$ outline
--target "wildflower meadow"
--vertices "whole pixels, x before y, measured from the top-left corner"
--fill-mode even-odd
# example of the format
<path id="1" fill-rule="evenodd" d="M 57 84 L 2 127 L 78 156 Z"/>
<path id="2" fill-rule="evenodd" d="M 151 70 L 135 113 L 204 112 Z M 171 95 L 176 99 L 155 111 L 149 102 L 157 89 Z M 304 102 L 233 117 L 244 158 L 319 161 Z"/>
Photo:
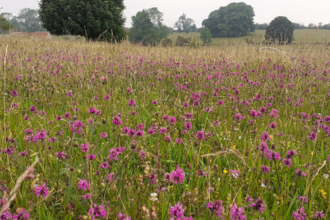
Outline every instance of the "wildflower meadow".
<path id="1" fill-rule="evenodd" d="M 260 50 L 258 45 L 188 48 L 141 47 L 125 42 L 121 44 L 109 44 L 101 42 L 49 41 L 2 37 L 0 41 L 1 87 L 0 135 L 1 139 L 0 166 L 0 219 L 62 219 L 66 220 L 99 219 L 205 220 L 210 219 L 251 220 L 272 219 L 330 219 L 329 181 L 330 155 L 329 145 L 330 127 L 330 56 L 326 48 L 304 48 L 305 52 L 290 50 L 285 46 L 277 46 L 279 51 Z"/>

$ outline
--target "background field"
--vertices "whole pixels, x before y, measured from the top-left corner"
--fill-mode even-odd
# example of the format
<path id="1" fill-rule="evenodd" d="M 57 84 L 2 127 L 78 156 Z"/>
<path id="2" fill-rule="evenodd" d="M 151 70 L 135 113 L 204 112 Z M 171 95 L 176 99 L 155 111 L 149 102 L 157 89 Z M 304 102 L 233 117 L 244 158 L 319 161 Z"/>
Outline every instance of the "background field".
<path id="1" fill-rule="evenodd" d="M 330 30 L 320 30 L 316 31 L 315 29 L 298 29 L 294 31 L 294 39 L 293 43 L 328 43 L 330 40 Z M 255 42 L 262 42 L 264 38 L 265 32 L 264 30 L 256 30 L 255 32 L 248 36 L 235 38 L 214 38 L 213 37 L 211 45 L 224 44 L 245 44 L 247 38 L 252 41 Z M 187 33 L 175 33 L 171 34 L 168 38 L 172 39 L 174 43 L 179 35 L 187 38 L 200 38 L 200 33 L 196 32 L 185 34 Z"/>

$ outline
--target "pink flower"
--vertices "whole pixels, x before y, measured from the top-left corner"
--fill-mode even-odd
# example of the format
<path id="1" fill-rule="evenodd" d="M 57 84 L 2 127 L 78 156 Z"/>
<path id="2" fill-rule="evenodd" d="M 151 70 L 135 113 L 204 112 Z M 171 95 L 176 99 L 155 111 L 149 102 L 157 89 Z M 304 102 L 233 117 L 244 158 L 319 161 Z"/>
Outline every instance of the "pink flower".
<path id="1" fill-rule="evenodd" d="M 173 182 L 177 184 L 179 182 L 181 185 L 185 179 L 185 173 L 183 173 L 183 169 L 182 169 L 178 166 L 177 165 L 177 169 L 170 174 L 170 180 L 171 180 L 175 181 Z"/>
<path id="2" fill-rule="evenodd" d="M 105 132 L 104 132 L 100 134 L 100 139 L 104 138 L 104 139 L 108 137 L 107 133 Z"/>
<path id="3" fill-rule="evenodd" d="M 109 101 L 110 99 L 110 95 L 108 94 L 107 93 L 104 97 L 105 100 Z"/>
<path id="4" fill-rule="evenodd" d="M 96 218 L 97 218 L 101 217 L 106 218 L 107 213 L 104 208 L 103 204 L 102 204 L 99 206 L 95 204 L 94 203 L 94 208 L 90 208 L 88 214 L 89 212 L 90 217 L 91 216 L 93 217 L 90 219 L 94 220 L 96 216 Z"/>
<path id="5" fill-rule="evenodd" d="M 85 191 L 88 189 L 86 188 L 90 189 L 90 185 L 88 181 L 89 180 L 87 180 L 83 179 L 85 180 L 80 180 L 78 184 L 78 188 Z"/>
<path id="6" fill-rule="evenodd" d="M 34 193 L 35 194 L 38 196 L 41 196 L 39 195 L 43 196 L 44 199 L 49 193 L 49 188 L 46 187 L 46 183 L 43 183 L 45 184 L 39 186 L 37 185 L 36 185 L 33 187 Z"/>

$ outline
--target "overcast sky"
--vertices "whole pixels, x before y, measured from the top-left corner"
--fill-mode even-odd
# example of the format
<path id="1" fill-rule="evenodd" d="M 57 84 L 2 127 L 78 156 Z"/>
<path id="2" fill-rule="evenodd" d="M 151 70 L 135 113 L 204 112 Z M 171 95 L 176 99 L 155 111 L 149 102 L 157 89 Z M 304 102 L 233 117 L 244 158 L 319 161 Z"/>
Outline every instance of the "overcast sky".
<path id="1" fill-rule="evenodd" d="M 244 0 L 245 3 L 252 6 L 255 12 L 255 23 L 269 23 L 274 18 L 278 16 L 285 16 L 293 22 L 302 23 L 306 25 L 310 23 L 318 24 L 319 22 L 330 23 L 330 0 Z M 210 12 L 222 6 L 225 6 L 234 1 L 228 0 L 146 0 L 123 0 L 126 7 L 124 14 L 127 19 L 125 27 L 131 27 L 131 17 L 139 11 L 153 7 L 158 7 L 159 10 L 164 13 L 164 23 L 172 28 L 176 20 L 184 13 L 195 21 L 197 27 L 201 27 L 203 19 L 207 18 Z M 0 0 L 0 7 L 4 7 L 1 12 L 9 12 L 16 16 L 19 13 L 20 9 L 27 8 L 37 9 L 39 0 Z"/>

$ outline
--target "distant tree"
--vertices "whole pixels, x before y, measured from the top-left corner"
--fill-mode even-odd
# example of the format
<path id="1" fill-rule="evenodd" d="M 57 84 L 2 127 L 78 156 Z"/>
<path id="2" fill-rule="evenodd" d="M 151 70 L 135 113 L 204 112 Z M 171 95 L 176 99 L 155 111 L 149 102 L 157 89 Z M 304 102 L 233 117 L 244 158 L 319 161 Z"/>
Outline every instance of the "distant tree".
<path id="1" fill-rule="evenodd" d="M 190 45 L 191 39 L 189 38 L 185 38 L 181 36 L 178 36 L 176 41 L 175 46 L 185 46 Z"/>
<path id="2" fill-rule="evenodd" d="M 182 31 L 188 33 L 189 33 L 191 26 L 194 25 L 194 20 L 190 18 L 187 17 L 186 14 L 184 14 L 180 16 L 178 21 L 176 23 L 175 21 L 174 28 L 175 28 L 180 32 Z"/>
<path id="3" fill-rule="evenodd" d="M 39 13 L 38 10 L 27 8 L 21 9 L 17 17 L 13 17 L 10 21 L 14 27 L 14 29 L 17 29 L 30 32 L 33 32 L 45 30 L 42 26 L 42 23 L 39 17 Z"/>
<path id="4" fill-rule="evenodd" d="M 145 9 L 139 12 L 134 16 L 132 16 L 132 27 L 129 32 L 129 38 L 130 42 L 134 43 L 138 43 L 142 42 L 143 45 L 154 45 L 155 43 L 159 43 L 162 39 L 166 38 L 170 31 L 163 23 L 163 13 L 158 10 L 159 9 L 155 8 Z"/>
<path id="5" fill-rule="evenodd" d="M 9 13 L 0 13 L 0 30 L 5 31 L 9 31 L 12 27 L 12 26 L 8 20 L 8 18 L 12 15 Z M 1 7 L 0 9 L 2 9 Z"/>
<path id="6" fill-rule="evenodd" d="M 204 29 L 203 27 L 200 33 L 200 37 L 205 45 L 211 43 L 212 41 L 212 36 L 210 30 L 208 28 L 204 27 Z"/>
<path id="7" fill-rule="evenodd" d="M 297 23 L 293 23 L 294 27 L 294 29 L 305 29 L 309 27 L 304 26 L 304 24 Z"/>
<path id="8" fill-rule="evenodd" d="M 232 3 L 224 7 L 219 7 L 221 8 L 210 13 L 208 19 L 205 19 L 202 24 L 205 27 L 209 29 L 213 37 L 232 37 L 247 36 L 249 32 L 253 32 L 255 29 L 254 21 L 253 20 L 255 15 L 252 6 L 246 4 L 242 2 L 238 3 Z"/>
<path id="9" fill-rule="evenodd" d="M 265 29 L 269 26 L 268 25 L 267 23 L 258 24 L 257 22 L 255 25 L 255 30 L 267 30 Z"/>
<path id="10" fill-rule="evenodd" d="M 123 15 L 124 5 L 123 0 L 61 0 L 41 0 L 39 4 L 40 8 L 39 14 L 44 27 L 54 35 L 63 35 L 67 34 L 85 36 L 87 40 L 91 39 L 94 40 L 98 39 L 110 41 L 117 41 L 119 42 L 125 38 L 126 34 L 125 28 L 123 26 L 125 22 Z"/>
<path id="11" fill-rule="evenodd" d="M 197 32 L 197 29 L 196 24 L 194 24 L 189 27 L 189 32 Z"/>
<path id="12" fill-rule="evenodd" d="M 269 26 L 267 27 L 266 32 L 266 39 L 279 42 L 280 44 L 285 43 L 292 43 L 293 40 L 294 24 L 287 18 L 283 16 L 279 16 L 272 20 Z"/>
<path id="13" fill-rule="evenodd" d="M 308 25 L 309 30 L 310 29 L 316 29 L 317 27 L 315 24 L 311 23 Z"/>

